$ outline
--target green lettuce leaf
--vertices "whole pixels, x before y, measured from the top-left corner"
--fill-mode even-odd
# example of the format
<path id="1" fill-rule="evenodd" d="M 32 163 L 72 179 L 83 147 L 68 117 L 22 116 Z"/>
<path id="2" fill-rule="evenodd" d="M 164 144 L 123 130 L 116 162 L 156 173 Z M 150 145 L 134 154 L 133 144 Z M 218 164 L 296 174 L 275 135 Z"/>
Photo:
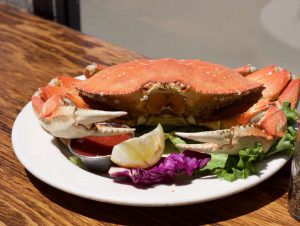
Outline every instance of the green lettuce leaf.
<path id="1" fill-rule="evenodd" d="M 186 142 L 182 139 L 180 137 L 176 136 L 174 132 L 170 132 L 172 133 L 165 133 L 165 149 L 164 153 L 172 153 L 181 152 L 181 150 L 176 147 L 176 144 L 185 144 Z"/>
<path id="2" fill-rule="evenodd" d="M 72 156 L 70 157 L 69 158 L 69 159 L 72 163 L 81 168 L 84 168 L 84 165 L 80 158 L 76 156 Z"/>
<path id="3" fill-rule="evenodd" d="M 297 109 L 293 109 L 292 111 L 290 102 L 285 102 L 284 101 L 282 110 L 283 110 L 286 116 L 287 120 L 287 126 L 288 124 L 287 130 L 284 135 L 268 152 L 266 157 L 269 157 L 275 154 L 275 153 L 287 151 L 285 152 L 293 152 L 293 151 L 295 147 L 297 135 L 298 130 L 295 128 L 297 124 L 298 116 Z"/>
<path id="4" fill-rule="evenodd" d="M 261 144 L 260 143 L 256 143 L 256 146 L 253 148 L 248 148 L 240 150 L 239 155 L 239 161 L 237 165 L 237 168 L 240 169 L 245 169 L 249 170 L 250 173 L 256 173 L 256 170 L 255 163 L 260 161 L 264 159 L 265 155 Z"/>
<path id="5" fill-rule="evenodd" d="M 296 109 L 291 110 L 291 106 L 290 102 L 284 102 L 283 105 L 282 109 L 284 112 L 286 116 L 288 123 L 288 125 L 294 126 L 297 121 L 298 118 L 298 114 Z"/>
<path id="6" fill-rule="evenodd" d="M 233 181 L 237 179 L 243 179 L 247 178 L 250 174 L 256 173 L 256 164 L 261 161 L 264 157 L 264 153 L 261 144 L 257 143 L 254 148 L 250 148 L 242 149 L 239 153 L 239 155 L 217 154 L 211 154 L 211 161 L 207 163 L 206 167 L 201 170 L 204 174 L 208 174 L 208 173 L 217 175 L 218 177 L 229 181 Z"/>
<path id="7" fill-rule="evenodd" d="M 279 152 L 284 152 L 284 151 L 292 153 L 295 147 L 297 135 L 297 130 L 292 126 L 288 126 L 287 130 L 282 138 L 274 145 L 271 148 L 268 152 L 266 156 L 266 158 L 267 158 Z"/>

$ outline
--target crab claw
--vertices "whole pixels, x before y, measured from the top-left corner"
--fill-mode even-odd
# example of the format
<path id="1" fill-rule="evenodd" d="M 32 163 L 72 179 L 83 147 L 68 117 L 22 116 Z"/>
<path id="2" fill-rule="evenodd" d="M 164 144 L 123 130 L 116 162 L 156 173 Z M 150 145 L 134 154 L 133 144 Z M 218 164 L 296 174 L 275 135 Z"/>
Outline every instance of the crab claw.
<path id="1" fill-rule="evenodd" d="M 239 73 L 244 76 L 246 76 L 258 70 L 258 69 L 250 64 L 246 64 L 246 65 L 236 68 L 232 69 L 235 71 Z"/>
<path id="2" fill-rule="evenodd" d="M 80 82 L 79 80 L 68 77 L 60 77 L 53 80 L 46 86 L 39 89 L 32 97 L 32 105 L 36 115 L 44 129 L 45 129 L 55 137 L 71 139 L 74 138 L 79 138 L 89 136 L 109 136 L 127 133 L 132 133 L 134 130 L 117 124 L 109 123 L 107 121 L 127 114 L 127 112 L 121 111 L 108 111 L 92 110 L 88 108 L 88 106 L 80 96 L 74 87 L 74 84 Z"/>
<path id="3" fill-rule="evenodd" d="M 128 113 L 121 111 L 104 111 L 85 109 L 78 109 L 73 106 L 59 106 L 54 115 L 50 117 L 40 118 L 41 125 L 55 137 L 65 138 L 69 139 L 90 136 L 108 136 L 129 133 L 131 133 L 135 130 L 131 128 L 118 127 L 114 127 L 114 125 L 109 123 L 100 123 L 114 118 L 122 116 Z"/>
<path id="4" fill-rule="evenodd" d="M 84 74 L 86 78 L 90 78 L 91 77 L 95 74 L 101 70 L 102 70 L 107 67 L 107 66 L 99 64 L 93 63 L 89 65 L 84 69 Z"/>
<path id="5" fill-rule="evenodd" d="M 246 148 L 244 147 L 250 148 L 255 147 L 257 142 L 261 143 L 264 152 L 267 152 L 275 140 L 268 136 L 264 131 L 260 129 L 256 125 L 238 126 L 228 129 L 212 131 L 208 131 L 192 133 L 186 133 L 176 132 L 175 135 L 192 140 L 197 141 L 203 143 L 195 144 L 177 144 L 176 146 L 181 149 L 194 151 L 204 153 L 224 153 L 232 155 L 237 155 L 241 149 Z"/>

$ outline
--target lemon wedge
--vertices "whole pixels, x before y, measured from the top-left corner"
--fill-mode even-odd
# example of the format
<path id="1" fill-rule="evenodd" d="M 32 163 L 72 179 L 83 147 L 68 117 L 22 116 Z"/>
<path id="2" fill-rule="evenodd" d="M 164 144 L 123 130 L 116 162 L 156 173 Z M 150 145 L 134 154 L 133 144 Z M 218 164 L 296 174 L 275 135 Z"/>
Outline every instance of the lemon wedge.
<path id="1" fill-rule="evenodd" d="M 139 137 L 132 138 L 121 143 L 115 146 L 112 151 L 111 158 L 112 161 L 119 166 L 127 168 L 147 168 L 152 166 L 156 164 L 161 158 L 164 151 L 165 143 L 164 132 L 162 127 L 159 123 L 158 126 L 154 130 Z"/>

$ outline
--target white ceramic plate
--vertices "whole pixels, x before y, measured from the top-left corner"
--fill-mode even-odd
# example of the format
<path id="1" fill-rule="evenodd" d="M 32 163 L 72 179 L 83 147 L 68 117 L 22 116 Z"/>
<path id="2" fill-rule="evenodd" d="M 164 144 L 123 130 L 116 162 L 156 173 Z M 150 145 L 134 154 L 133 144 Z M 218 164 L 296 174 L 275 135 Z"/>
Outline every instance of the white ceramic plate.
<path id="1" fill-rule="evenodd" d="M 54 187 L 69 193 L 89 199 L 110 203 L 137 206 L 168 206 L 183 205 L 208 201 L 228 196 L 242 191 L 252 187 L 260 183 L 268 178 L 278 171 L 287 161 L 289 157 L 284 155 L 269 159 L 261 164 L 260 175 L 254 175 L 244 180 L 238 180 L 234 182 L 229 182 L 215 178 L 202 178 L 190 180 L 185 183 L 166 185 L 159 185 L 145 189 L 140 189 L 128 184 L 115 183 L 112 179 L 105 175 L 97 175 L 86 171 L 72 164 L 67 157 L 68 153 L 64 147 L 52 136 L 42 129 L 38 121 L 35 117 L 30 103 L 28 103 L 20 113 L 15 121 L 12 132 L 12 141 L 14 150 L 18 158 L 28 171 L 41 180 Z"/>

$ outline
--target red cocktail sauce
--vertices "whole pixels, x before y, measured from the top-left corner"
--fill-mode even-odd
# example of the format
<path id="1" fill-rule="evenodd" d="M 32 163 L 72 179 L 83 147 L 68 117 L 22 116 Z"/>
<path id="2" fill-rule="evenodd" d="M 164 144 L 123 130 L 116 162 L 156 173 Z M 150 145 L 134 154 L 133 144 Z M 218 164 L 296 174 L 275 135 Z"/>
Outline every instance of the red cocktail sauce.
<path id="1" fill-rule="evenodd" d="M 79 155 L 91 157 L 97 156 L 101 156 L 110 155 L 114 146 L 132 137 L 132 134 L 122 134 L 122 135 L 99 137 L 92 136 L 83 138 L 73 139 L 70 144 L 73 151 L 79 154 Z"/>

